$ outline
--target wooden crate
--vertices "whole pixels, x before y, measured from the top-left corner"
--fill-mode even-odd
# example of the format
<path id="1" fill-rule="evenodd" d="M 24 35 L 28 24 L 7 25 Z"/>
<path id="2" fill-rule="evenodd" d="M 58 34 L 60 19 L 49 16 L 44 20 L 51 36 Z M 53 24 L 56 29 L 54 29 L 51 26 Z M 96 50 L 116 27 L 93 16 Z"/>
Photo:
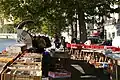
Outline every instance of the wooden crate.
<path id="1" fill-rule="evenodd" d="M 40 72 L 41 75 L 37 76 L 36 75 L 32 75 L 28 74 L 31 70 L 28 71 L 29 70 L 17 70 L 13 69 L 13 70 L 7 68 L 2 74 L 1 77 L 2 80 L 42 80 L 42 70 L 41 72 L 40 70 L 41 74 Z M 24 73 L 23 75 L 22 71 L 27 71 L 28 73 L 24 72 Z M 22 74 L 19 74 L 20 71 Z M 32 71 L 33 71 L 34 70 L 32 70 Z"/>
<path id="2" fill-rule="evenodd" d="M 42 80 L 42 69 L 41 71 L 42 65 L 42 61 L 41 63 L 42 59 L 42 54 L 33 53 L 29 53 L 26 55 L 21 54 L 23 55 L 17 55 L 17 57 L 15 57 L 14 61 L 8 65 L 7 65 L 6 69 L 2 72 L 1 76 L 1 80 Z M 26 58 L 32 58 L 32 63 L 31 61 L 27 62 L 24 62 L 19 59 L 23 59 L 24 58 L 28 59 Z M 23 72 L 28 71 L 28 73 L 29 73 L 31 74 L 28 74 L 22 73 L 20 71 L 23 71 Z M 30 68 L 26 68 L 26 66 L 31 66 L 32 67 L 33 65 L 33 68 L 29 69 Z M 35 72 L 36 71 L 37 72 L 35 76 L 34 74 L 36 73 L 31 73 L 29 72 L 33 72 L 31 71 Z M 35 68 L 34 70 L 34 66 L 37 66 L 41 68 Z M 19 72 L 21 73 L 20 74 L 18 74 Z M 9 68 L 12 67 L 14 68 Z"/>

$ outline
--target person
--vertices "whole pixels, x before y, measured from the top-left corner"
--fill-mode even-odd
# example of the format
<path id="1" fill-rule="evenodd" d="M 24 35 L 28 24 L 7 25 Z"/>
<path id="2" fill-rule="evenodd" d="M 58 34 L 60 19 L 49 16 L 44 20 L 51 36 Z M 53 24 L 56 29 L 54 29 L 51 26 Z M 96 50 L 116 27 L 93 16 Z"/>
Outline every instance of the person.
<path id="1" fill-rule="evenodd" d="M 44 48 L 46 47 L 46 43 L 44 39 L 40 36 L 39 35 L 36 41 L 37 42 L 36 46 L 37 44 L 37 52 L 40 53 L 44 52 Z"/>
<path id="2" fill-rule="evenodd" d="M 112 46 L 112 40 L 104 40 L 102 43 L 102 45 L 111 46 Z"/>
<path id="3" fill-rule="evenodd" d="M 32 46 L 34 50 L 35 53 L 36 51 L 38 46 L 36 45 L 38 44 L 37 41 L 37 36 L 33 36 L 32 39 Z"/>
<path id="4" fill-rule="evenodd" d="M 55 38 L 54 44 L 55 42 L 55 46 L 58 50 L 60 48 L 61 42 L 60 44 L 60 40 L 57 35 Z"/>
<path id="5" fill-rule="evenodd" d="M 46 46 L 46 41 L 48 41 L 47 39 L 45 42 L 45 37 L 43 36 L 38 36 L 36 40 L 37 45 L 36 43 L 37 51 L 37 53 L 39 53 L 43 55 L 42 60 L 42 72 L 43 76 L 48 77 L 49 66 L 50 62 L 50 56 L 49 52 L 48 52 L 45 50 Z M 48 47 L 50 46 L 49 44 Z"/>
<path id="6" fill-rule="evenodd" d="M 77 39 L 75 38 L 74 37 L 71 41 L 71 43 L 77 43 Z"/>
<path id="7" fill-rule="evenodd" d="M 91 45 L 91 40 L 88 40 L 83 44 L 87 45 Z"/>
<path id="8" fill-rule="evenodd" d="M 44 51 L 43 53 L 42 64 L 42 72 L 43 76 L 48 77 L 48 73 L 50 65 L 51 59 L 51 57 L 48 51 Z"/>
<path id="9" fill-rule="evenodd" d="M 66 46 L 65 39 L 66 38 L 62 36 L 61 39 L 61 43 L 64 49 Z"/>

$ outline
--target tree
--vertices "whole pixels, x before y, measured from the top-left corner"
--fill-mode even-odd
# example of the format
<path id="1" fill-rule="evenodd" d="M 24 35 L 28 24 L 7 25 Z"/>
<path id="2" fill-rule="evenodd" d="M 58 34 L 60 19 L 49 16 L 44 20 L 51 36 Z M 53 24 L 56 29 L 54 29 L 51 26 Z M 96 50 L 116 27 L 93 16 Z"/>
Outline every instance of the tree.
<path id="1" fill-rule="evenodd" d="M 12 24 L 5 24 L 7 25 L 3 25 L 0 29 L 0 33 L 15 33 L 16 31 Z"/>
<path id="2" fill-rule="evenodd" d="M 77 22 L 78 20 L 79 26 L 79 32 L 81 41 L 85 42 L 87 37 L 86 28 L 86 23 L 89 22 L 98 22 L 98 20 L 95 19 L 95 16 L 99 16 L 99 21 L 100 23 L 102 17 L 105 16 L 109 17 L 109 13 L 116 11 L 110 7 L 110 5 L 115 3 L 116 0 L 1 0 L 0 3 L 0 11 L 4 13 L 5 17 L 9 17 L 7 16 L 11 15 L 14 17 L 14 21 L 15 23 L 18 19 L 20 21 L 28 19 L 34 20 L 38 26 L 39 27 L 36 27 L 38 31 L 43 29 L 40 28 L 43 26 L 44 22 L 46 26 L 46 27 L 52 30 L 50 32 L 56 33 L 60 34 L 63 31 L 69 26 L 71 26 L 72 32 L 73 33 L 72 35 L 74 38 L 74 34 L 73 36 L 74 33 L 76 38 L 77 36 L 77 23 L 75 29 L 73 26 L 73 22 Z M 94 17 L 94 21 L 93 19 Z M 75 16 L 76 15 L 78 16 Z M 50 24 L 47 24 L 48 23 Z"/>
<path id="3" fill-rule="evenodd" d="M 4 13 L 5 18 L 10 17 L 8 16 L 12 15 L 14 19 L 13 18 L 14 23 L 17 23 L 24 20 L 29 20 L 27 19 L 33 20 L 35 21 L 37 26 L 38 26 L 40 27 L 36 27 L 40 30 L 42 30 L 39 28 L 41 28 L 43 23 L 47 21 L 58 28 L 56 28 L 57 30 L 55 31 L 60 33 L 64 28 L 63 26 L 65 26 L 65 20 L 62 14 L 63 14 L 62 10 L 59 10 L 60 8 L 59 0 L 58 1 L 56 0 L 43 0 L 45 1 L 41 0 L 1 0 L 0 3 L 0 9 L 2 13 Z M 55 30 L 54 28 L 53 30 Z M 58 11 L 60 12 L 57 12 Z"/>

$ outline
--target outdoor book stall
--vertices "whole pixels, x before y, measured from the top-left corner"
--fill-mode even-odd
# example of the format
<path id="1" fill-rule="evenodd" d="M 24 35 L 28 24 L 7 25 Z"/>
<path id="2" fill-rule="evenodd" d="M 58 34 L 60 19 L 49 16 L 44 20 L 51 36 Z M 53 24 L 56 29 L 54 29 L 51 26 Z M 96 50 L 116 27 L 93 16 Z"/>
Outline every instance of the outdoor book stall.
<path id="1" fill-rule="evenodd" d="M 74 43 L 74 48 L 72 44 L 69 44 L 70 53 L 69 54 L 71 55 L 71 59 L 78 60 L 83 60 L 95 66 L 95 68 L 99 68 L 98 69 L 102 68 L 102 70 L 103 70 L 110 74 L 110 78 L 113 80 L 118 80 L 120 79 L 119 76 L 120 72 L 118 71 L 120 60 L 120 48 L 115 47 L 111 46 L 94 45 L 89 45 L 77 44 L 75 45 Z M 80 48 L 77 47 L 78 45 L 82 47 L 81 48 L 79 47 Z"/>
<path id="2" fill-rule="evenodd" d="M 18 53 L 11 53 L 5 52 L 7 53 L 1 53 L 0 56 L 0 77 L 1 77 L 3 72 L 7 67 L 8 66 L 12 64 L 21 54 L 20 53 L 16 54 Z M 1 80 L 2 80 L 2 79 L 1 78 Z"/>
<path id="3" fill-rule="evenodd" d="M 28 53 L 24 54 L 23 56 L 23 54 L 9 66 L 7 66 L 7 68 L 3 71 L 2 76 L 1 75 L 2 80 L 13 80 L 11 79 L 16 80 L 41 80 L 42 76 L 42 68 L 41 70 L 42 67 L 41 66 L 42 62 L 41 64 L 42 58 L 42 54 L 32 53 Z"/>
<path id="4" fill-rule="evenodd" d="M 6 54 L 0 54 L 0 66 L 1 64 L 0 69 L 0 76 L 1 74 L 0 78 L 1 77 L 4 70 L 16 60 L 16 58 L 20 56 L 20 54 L 15 54 L 17 55 L 13 54 L 15 55 L 11 54 L 12 55 L 8 54 L 10 55 Z M 2 79 L 1 78 L 1 80 L 2 80 Z"/>
<path id="5" fill-rule="evenodd" d="M 112 75 L 110 75 L 112 79 L 113 80 L 119 80 L 120 78 L 120 70 L 119 72 L 120 66 L 120 53 L 114 53 L 112 54 L 107 54 L 106 56 L 111 60 L 112 64 L 108 69 L 110 74 Z"/>
<path id="6" fill-rule="evenodd" d="M 30 53 L 26 52 L 26 45 L 22 44 L 16 44 L 14 45 L 8 46 L 5 51 L 0 54 L 0 78 L 1 78 L 0 80 L 41 80 L 42 78 L 42 54 L 38 53 Z"/>

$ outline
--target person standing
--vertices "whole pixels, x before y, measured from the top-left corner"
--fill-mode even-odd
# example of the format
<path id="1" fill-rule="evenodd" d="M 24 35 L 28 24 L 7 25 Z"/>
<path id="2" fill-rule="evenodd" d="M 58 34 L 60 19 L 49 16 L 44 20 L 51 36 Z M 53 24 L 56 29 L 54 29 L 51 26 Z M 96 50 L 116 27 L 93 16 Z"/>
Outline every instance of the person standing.
<path id="1" fill-rule="evenodd" d="M 61 44 L 60 40 L 58 36 L 56 36 L 54 41 L 55 45 L 56 48 L 59 49 Z"/>
<path id="2" fill-rule="evenodd" d="M 40 53 L 44 52 L 44 48 L 46 47 L 46 42 L 43 37 L 39 36 L 38 35 L 36 42 L 37 42 L 36 46 L 37 44 L 37 52 Z"/>

